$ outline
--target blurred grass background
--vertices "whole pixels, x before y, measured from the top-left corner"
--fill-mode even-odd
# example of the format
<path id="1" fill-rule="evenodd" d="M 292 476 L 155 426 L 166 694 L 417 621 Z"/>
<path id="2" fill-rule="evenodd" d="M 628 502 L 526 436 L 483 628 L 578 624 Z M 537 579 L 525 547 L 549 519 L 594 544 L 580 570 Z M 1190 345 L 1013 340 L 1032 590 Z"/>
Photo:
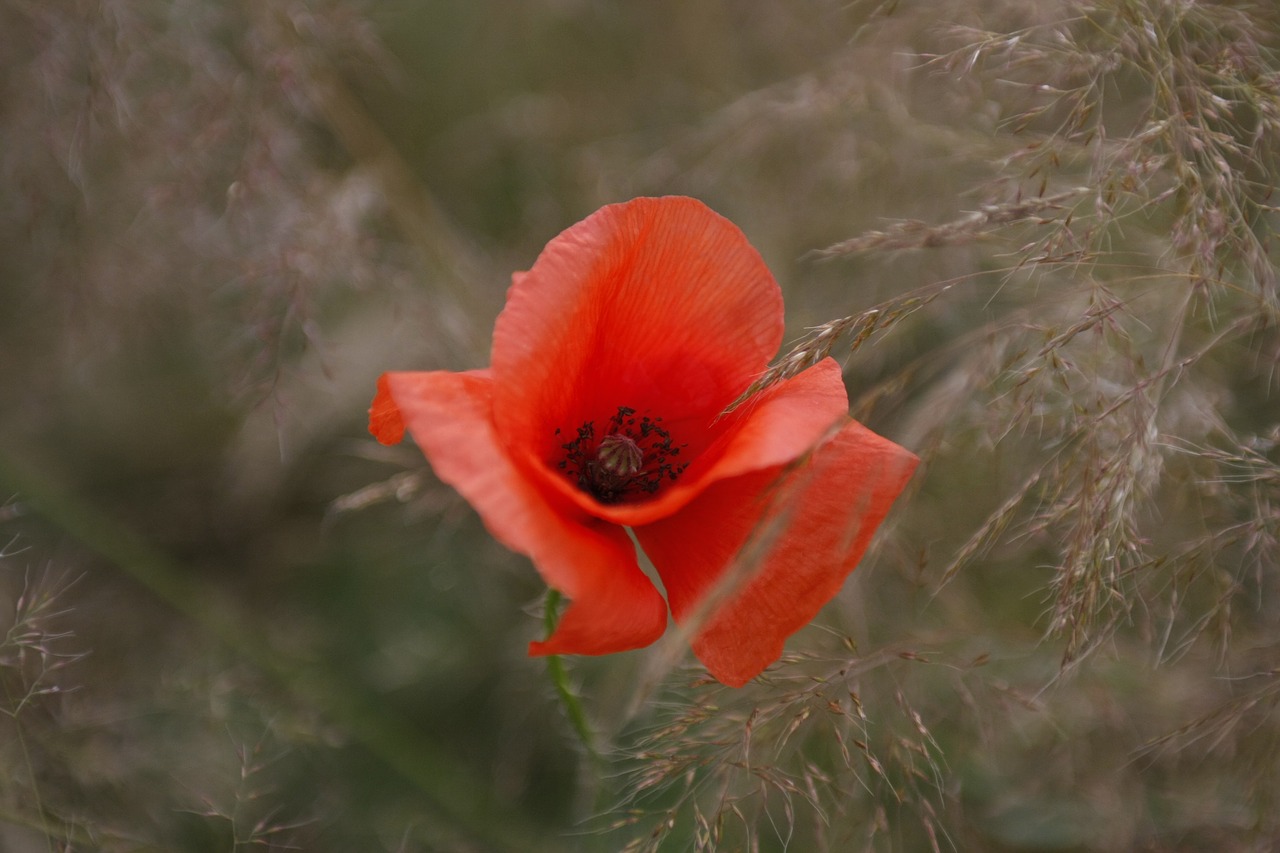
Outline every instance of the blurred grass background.
<path id="1" fill-rule="evenodd" d="M 0 630 L 0 850 L 1003 850 L 1269 850 L 1280 838 L 1280 626 L 1275 605 L 1280 517 L 1277 290 L 1270 250 L 1280 117 L 1279 23 L 1272 6 L 1170 0 L 873 2 L 460 2 L 0 1 Z M 665 666 L 667 648 L 567 663 L 598 735 L 598 759 L 577 743 L 540 662 L 523 655 L 540 628 L 541 585 L 528 563 L 494 544 L 468 506 L 431 477 L 414 447 L 380 448 L 364 433 L 364 414 L 381 370 L 481 367 L 508 281 L 552 236 L 604 203 L 664 192 L 696 195 L 741 226 L 785 289 L 789 337 L 811 353 L 805 330 L 835 321 L 856 415 L 926 460 L 859 573 L 767 678 L 735 693 L 704 682 L 693 665 Z"/>

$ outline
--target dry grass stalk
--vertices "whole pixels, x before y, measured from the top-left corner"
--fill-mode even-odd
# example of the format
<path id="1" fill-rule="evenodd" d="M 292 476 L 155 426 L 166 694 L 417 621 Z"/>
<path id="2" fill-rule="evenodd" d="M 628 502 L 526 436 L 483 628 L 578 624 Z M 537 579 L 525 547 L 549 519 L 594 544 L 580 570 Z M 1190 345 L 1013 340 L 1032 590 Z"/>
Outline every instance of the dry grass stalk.
<path id="1" fill-rule="evenodd" d="M 1008 203 L 983 205 L 980 209 L 947 223 L 932 225 L 916 220 L 907 220 L 895 223 L 887 228 L 868 232 L 851 239 L 839 242 L 814 253 L 817 258 L 831 259 L 874 251 L 893 251 L 950 247 L 1001 236 L 1005 226 L 1024 224 L 1043 226 L 1060 223 L 1064 227 L 1070 226 L 1074 210 L 1073 204 L 1086 196 L 1091 191 L 1086 187 L 1080 187 L 1041 197 L 1014 200 Z"/>

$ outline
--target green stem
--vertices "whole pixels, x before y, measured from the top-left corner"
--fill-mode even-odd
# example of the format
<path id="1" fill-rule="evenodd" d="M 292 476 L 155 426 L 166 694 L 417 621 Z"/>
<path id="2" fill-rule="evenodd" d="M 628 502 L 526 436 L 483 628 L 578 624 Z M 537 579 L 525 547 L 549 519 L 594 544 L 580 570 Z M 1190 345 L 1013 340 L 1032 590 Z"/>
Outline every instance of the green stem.
<path id="1" fill-rule="evenodd" d="M 587 751 L 593 758 L 597 756 L 593 735 L 580 699 L 570 686 L 566 669 L 560 655 L 550 655 L 546 657 L 548 673 L 566 714 L 577 736 Z M 553 588 L 548 588 L 545 601 L 544 620 L 547 638 L 552 637 L 559 619 L 558 608 L 561 598 L 560 592 Z"/>

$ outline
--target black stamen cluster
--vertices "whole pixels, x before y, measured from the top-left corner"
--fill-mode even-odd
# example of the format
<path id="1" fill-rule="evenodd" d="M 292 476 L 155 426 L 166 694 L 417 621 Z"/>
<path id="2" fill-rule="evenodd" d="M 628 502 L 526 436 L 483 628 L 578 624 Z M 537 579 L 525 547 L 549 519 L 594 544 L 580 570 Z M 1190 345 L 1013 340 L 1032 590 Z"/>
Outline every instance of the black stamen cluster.
<path id="1" fill-rule="evenodd" d="M 598 439 L 594 420 L 580 425 L 574 439 L 561 445 L 566 456 L 556 464 L 579 488 L 606 504 L 619 503 L 629 498 L 656 494 L 663 481 L 674 481 L 689 464 L 673 461 L 687 445 L 675 445 L 670 434 L 661 424 L 661 418 L 637 417 L 636 409 L 620 405 L 615 415 L 611 417 L 602 436 Z M 635 443 L 642 455 L 642 464 L 632 473 L 620 472 L 600 463 L 601 443 L 607 438 L 622 438 Z"/>

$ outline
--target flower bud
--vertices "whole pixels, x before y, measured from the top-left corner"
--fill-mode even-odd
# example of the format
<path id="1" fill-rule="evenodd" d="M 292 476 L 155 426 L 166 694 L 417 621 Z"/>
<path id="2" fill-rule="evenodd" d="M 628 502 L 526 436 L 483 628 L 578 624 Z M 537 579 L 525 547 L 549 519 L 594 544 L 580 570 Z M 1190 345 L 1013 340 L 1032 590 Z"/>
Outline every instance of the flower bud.
<path id="1" fill-rule="evenodd" d="M 614 434 L 608 436 L 601 441 L 596 452 L 596 469 L 606 475 L 623 480 L 630 478 L 639 473 L 643 465 L 643 453 L 635 441 L 624 435 Z"/>

